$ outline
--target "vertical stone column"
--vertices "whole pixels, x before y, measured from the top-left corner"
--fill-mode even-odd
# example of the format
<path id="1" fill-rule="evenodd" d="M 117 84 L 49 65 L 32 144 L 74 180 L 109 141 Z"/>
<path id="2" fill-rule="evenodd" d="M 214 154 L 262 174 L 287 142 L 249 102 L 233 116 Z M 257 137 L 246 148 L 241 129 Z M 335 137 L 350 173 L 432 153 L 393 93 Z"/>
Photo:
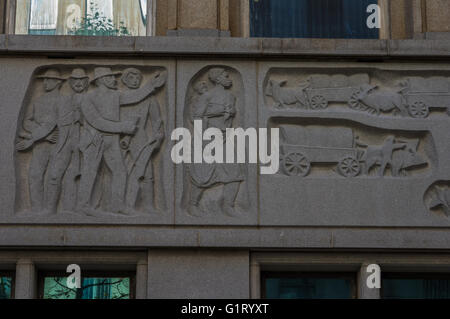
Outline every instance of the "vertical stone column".
<path id="1" fill-rule="evenodd" d="M 16 267 L 15 290 L 15 299 L 33 299 L 37 297 L 36 277 L 36 270 L 33 262 L 29 259 L 21 259 L 17 261 Z"/>
<path id="2" fill-rule="evenodd" d="M 136 275 L 136 299 L 145 299 L 147 298 L 147 294 L 148 272 L 148 264 L 147 260 L 141 260 L 137 262 Z"/>
<path id="3" fill-rule="evenodd" d="M 13 34 L 15 31 L 15 15 L 17 7 L 17 2 L 22 0 L 6 0 L 5 15 L 4 29 L 5 33 L 9 34 Z M 19 4 L 22 3 L 21 1 Z"/>
<path id="4" fill-rule="evenodd" d="M 417 38 L 421 38 L 423 33 L 424 31 L 425 33 L 424 26 L 424 21 L 425 17 L 423 13 L 424 9 L 424 2 L 421 0 L 413 0 L 413 20 L 414 22 L 413 27 L 414 37 Z"/>
<path id="5" fill-rule="evenodd" d="M 5 18 L 6 10 L 5 12 L 6 6 L 6 2 L 1 2 L 0 5 L 0 34 L 3 34 L 5 31 Z"/>
<path id="6" fill-rule="evenodd" d="M 229 15 L 229 0 L 168 0 L 167 7 L 167 20 L 168 35 L 173 36 L 230 36 Z"/>
<path id="7" fill-rule="evenodd" d="M 424 15 L 425 25 L 424 29 L 425 34 L 425 38 L 430 39 L 443 39 L 450 40 L 450 1 L 446 0 L 428 0 L 422 4 L 422 15 Z"/>
<path id="8" fill-rule="evenodd" d="M 390 27 L 389 1 L 387 0 L 379 0 L 378 2 L 381 10 L 380 15 L 381 20 L 380 39 L 390 39 L 391 36 Z"/>
<path id="9" fill-rule="evenodd" d="M 367 283 L 366 284 L 368 276 L 372 274 L 367 272 L 367 267 L 372 263 L 364 263 L 366 264 L 362 264 L 358 273 L 357 287 L 358 291 L 358 299 L 380 299 L 380 289 L 374 288 L 368 288 Z"/>
<path id="10" fill-rule="evenodd" d="M 410 34 L 410 27 L 408 23 L 409 21 L 408 12 L 409 4 L 412 0 L 397 0 L 395 1 L 389 1 L 390 5 L 389 9 L 390 11 L 390 33 L 392 39 L 404 39 L 411 38 L 413 34 Z"/>
<path id="11" fill-rule="evenodd" d="M 251 261 L 250 268 L 250 295 L 251 299 L 260 299 L 261 297 L 261 287 L 260 264 L 256 261 Z"/>

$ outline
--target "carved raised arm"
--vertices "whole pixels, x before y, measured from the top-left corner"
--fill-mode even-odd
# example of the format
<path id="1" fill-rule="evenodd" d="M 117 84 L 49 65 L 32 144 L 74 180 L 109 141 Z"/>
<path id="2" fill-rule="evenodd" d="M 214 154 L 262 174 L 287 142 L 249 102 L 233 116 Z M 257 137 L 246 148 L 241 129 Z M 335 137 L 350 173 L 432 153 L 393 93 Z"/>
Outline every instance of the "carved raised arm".
<path id="1" fill-rule="evenodd" d="M 134 134 L 136 127 L 136 122 L 128 121 L 116 122 L 105 119 L 102 117 L 95 107 L 92 102 L 87 99 L 85 103 L 82 103 L 81 109 L 84 117 L 89 124 L 95 128 L 101 131 L 109 133 L 115 133 Z"/>
<path id="2" fill-rule="evenodd" d="M 163 71 L 165 72 L 158 73 L 140 89 L 121 92 L 120 99 L 120 105 L 130 105 L 138 103 L 142 101 L 155 91 L 157 89 L 161 87 L 165 84 L 167 77 L 167 72 Z"/>

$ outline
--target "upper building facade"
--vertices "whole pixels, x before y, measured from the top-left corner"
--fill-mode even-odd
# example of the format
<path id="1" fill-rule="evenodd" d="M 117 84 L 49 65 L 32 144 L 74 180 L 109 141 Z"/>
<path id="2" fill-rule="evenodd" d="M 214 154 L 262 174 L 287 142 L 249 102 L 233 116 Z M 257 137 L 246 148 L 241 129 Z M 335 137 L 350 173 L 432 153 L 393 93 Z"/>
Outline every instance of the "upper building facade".
<path id="1" fill-rule="evenodd" d="M 445 0 L 167 0 L 6 0 L 0 7 L 0 149 L 0 298 L 405 298 L 450 298 L 450 146 L 450 3 Z M 177 153 L 181 138 L 178 128 L 185 128 L 191 137 L 197 137 L 199 125 L 218 134 L 234 128 L 248 130 L 247 157 L 267 151 L 260 135 L 251 135 L 251 129 L 268 129 L 279 144 L 268 148 L 272 156 L 262 163 L 176 163 L 181 157 L 193 159 L 210 147 L 208 139 L 193 143 L 191 154 Z M 84 289 L 62 291 L 69 265 L 79 265 Z M 366 280 L 373 268 L 375 264 L 381 268 L 382 288 L 369 288 Z M 271 174 L 263 173 L 267 163 L 277 169 Z M 219 147 L 209 155 L 219 156 Z"/>

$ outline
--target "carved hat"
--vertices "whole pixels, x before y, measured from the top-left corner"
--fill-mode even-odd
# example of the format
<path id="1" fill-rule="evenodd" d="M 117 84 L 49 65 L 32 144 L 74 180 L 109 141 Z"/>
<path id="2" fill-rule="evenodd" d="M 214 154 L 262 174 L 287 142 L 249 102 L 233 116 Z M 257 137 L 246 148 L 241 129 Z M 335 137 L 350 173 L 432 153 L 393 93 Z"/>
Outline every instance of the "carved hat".
<path id="1" fill-rule="evenodd" d="M 44 74 L 37 77 L 37 78 L 42 79 L 55 79 L 63 81 L 67 80 L 65 78 L 61 77 L 60 72 L 56 69 L 47 69 L 45 73 Z"/>
<path id="2" fill-rule="evenodd" d="M 69 78 L 78 79 L 82 79 L 89 78 L 86 73 L 84 69 L 80 68 L 75 68 L 72 72 Z"/>
<path id="3" fill-rule="evenodd" d="M 94 71 L 94 77 L 91 82 L 93 82 L 103 77 L 113 75 L 113 76 L 117 76 L 123 74 L 120 72 L 114 72 L 110 69 L 112 68 L 102 67 L 96 67 Z"/>

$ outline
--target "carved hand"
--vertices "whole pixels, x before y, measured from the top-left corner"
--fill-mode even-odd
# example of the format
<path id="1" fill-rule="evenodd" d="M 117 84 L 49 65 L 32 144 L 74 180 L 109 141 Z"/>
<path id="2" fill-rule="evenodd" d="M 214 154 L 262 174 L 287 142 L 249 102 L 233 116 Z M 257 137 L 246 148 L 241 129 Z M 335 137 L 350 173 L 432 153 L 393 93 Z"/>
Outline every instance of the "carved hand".
<path id="1" fill-rule="evenodd" d="M 53 144 L 55 144 L 57 142 L 58 138 L 59 135 L 58 130 L 56 130 L 52 132 L 46 139 L 48 141 Z"/>
<path id="2" fill-rule="evenodd" d="M 163 71 L 165 72 L 159 73 L 159 72 L 155 75 L 151 81 L 155 89 L 160 87 L 164 85 L 166 81 L 167 77 L 167 72 Z"/>
<path id="3" fill-rule="evenodd" d="M 28 140 L 23 140 L 17 143 L 16 146 L 16 150 L 20 151 L 24 151 L 30 148 L 34 143 L 34 141 L 30 139 Z"/>

